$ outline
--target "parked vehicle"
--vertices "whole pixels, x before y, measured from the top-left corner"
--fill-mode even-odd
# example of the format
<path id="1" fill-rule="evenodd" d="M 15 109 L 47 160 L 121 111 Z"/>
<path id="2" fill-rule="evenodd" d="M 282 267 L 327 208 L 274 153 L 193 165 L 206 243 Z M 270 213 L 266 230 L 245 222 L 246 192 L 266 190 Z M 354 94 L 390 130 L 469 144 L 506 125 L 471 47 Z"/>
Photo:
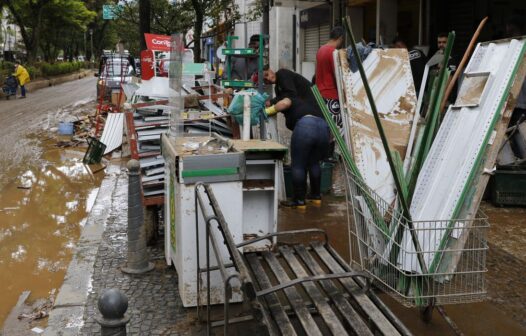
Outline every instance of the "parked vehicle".
<path id="1" fill-rule="evenodd" d="M 99 73 L 94 75 L 100 78 L 97 82 L 97 97 L 100 97 L 101 90 L 104 90 L 104 98 L 110 98 L 112 91 L 120 90 L 121 83 L 126 83 L 130 81 L 132 76 L 133 68 L 129 62 L 128 55 L 126 54 L 115 54 L 111 53 L 107 54 L 105 53 L 101 59 L 101 63 L 99 67 Z"/>

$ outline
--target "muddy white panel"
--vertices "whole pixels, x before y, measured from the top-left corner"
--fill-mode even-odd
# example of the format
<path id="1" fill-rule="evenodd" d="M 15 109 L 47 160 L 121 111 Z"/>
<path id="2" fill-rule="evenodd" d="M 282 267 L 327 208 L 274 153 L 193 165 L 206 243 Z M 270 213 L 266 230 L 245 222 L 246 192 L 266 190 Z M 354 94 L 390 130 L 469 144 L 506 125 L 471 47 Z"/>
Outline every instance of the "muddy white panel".
<path id="1" fill-rule="evenodd" d="M 104 128 L 100 141 L 107 146 L 106 147 L 104 154 L 107 154 L 121 146 L 123 138 L 124 113 L 108 113 L 107 119 Z"/>
<path id="2" fill-rule="evenodd" d="M 418 238 L 424 251 L 435 251 L 444 247 L 450 234 L 450 230 L 446 230 L 447 221 L 441 222 L 442 227 L 432 220 L 445 220 L 458 217 L 458 210 L 462 205 L 464 194 L 470 185 L 472 175 L 478 171 L 477 162 L 484 151 L 497 121 L 502 117 L 500 113 L 516 71 L 518 62 L 522 59 L 524 40 L 512 40 L 478 45 L 465 72 L 466 75 L 473 74 L 490 73 L 486 82 L 476 90 L 479 97 L 476 102 L 468 97 L 458 97 L 460 102 L 467 101 L 469 105 L 459 108 L 449 108 L 421 170 L 416 186 L 410 210 L 416 229 L 433 229 L 419 231 Z M 398 260 L 404 270 L 421 272 L 415 256 Z M 440 256 L 436 253 L 425 253 L 425 261 L 431 272 L 435 268 Z M 407 232 L 402 243 L 408 253 L 416 251 Z M 468 93 L 474 91 L 461 87 L 460 92 Z M 468 80 L 461 85 L 472 85 Z"/>
<path id="3" fill-rule="evenodd" d="M 407 51 L 403 49 L 375 49 L 363 62 L 364 67 L 390 148 L 399 152 L 402 159 L 404 158 L 410 135 L 411 125 L 414 115 L 417 101 Z M 346 140 L 351 143 L 352 154 L 360 172 L 368 185 L 383 199 L 391 205 L 395 199 L 395 188 L 394 181 L 364 87 L 359 72 L 352 73 L 349 69 L 346 58 L 340 56 L 343 72 L 343 87 L 345 95 L 348 117 L 344 116 L 344 120 L 348 123 L 350 138 Z"/>

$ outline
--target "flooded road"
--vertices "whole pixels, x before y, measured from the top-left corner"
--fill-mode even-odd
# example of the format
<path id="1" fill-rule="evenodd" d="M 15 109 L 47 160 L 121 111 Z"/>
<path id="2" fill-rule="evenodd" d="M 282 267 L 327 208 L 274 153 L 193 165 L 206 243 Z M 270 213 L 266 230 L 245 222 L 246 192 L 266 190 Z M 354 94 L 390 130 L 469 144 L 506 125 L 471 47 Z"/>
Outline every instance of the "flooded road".
<path id="1" fill-rule="evenodd" d="M 488 236 L 490 247 L 487 258 L 487 281 L 488 299 L 480 303 L 449 305 L 445 306 L 446 311 L 459 327 L 465 335 L 526 335 L 526 232 L 526 209 L 514 208 L 496 208 L 484 202 L 481 207 L 488 216 L 491 227 Z M 349 238 L 346 212 L 345 197 L 323 197 L 323 203 L 320 209 L 309 205 L 305 211 L 284 208 L 280 208 L 278 230 L 290 230 L 310 228 L 326 229 L 331 244 L 345 260 L 349 260 Z M 382 299 L 415 335 L 453 335 L 452 331 L 435 310 L 431 324 L 426 324 L 421 320 L 419 311 L 414 308 L 405 308 L 389 296 L 382 294 Z"/>
<path id="2" fill-rule="evenodd" d="M 14 169 L 18 169 L 20 165 L 26 165 L 36 164 L 35 160 L 40 157 L 39 147 L 34 144 L 41 139 L 40 132 L 58 127 L 59 121 L 75 121 L 75 114 L 80 113 L 81 108 L 94 112 L 94 105 L 88 103 L 95 100 L 96 90 L 96 77 L 87 77 L 82 79 L 52 87 L 44 88 L 34 92 L 29 92 L 27 99 L 5 100 L 0 100 L 0 139 L 0 172 L 0 190 L 7 180 L 5 172 Z M 27 137 L 31 134 L 37 134 L 37 137 Z"/>
<path id="3" fill-rule="evenodd" d="M 83 149 L 59 149 L 53 146 L 56 141 L 48 139 L 38 151 L 43 152 L 38 160 L 40 164 L 20 170 L 13 169 L 7 176 L 8 181 L 2 190 L 0 198 L 0 287 L 4 290 L 0 304 L 0 322 L 4 320 L 22 292 L 27 290 L 32 291 L 28 301 L 49 297 L 52 290 L 60 288 L 81 228 L 92 205 L 103 177 L 104 173 L 91 174 L 82 163 Z"/>
<path id="4" fill-rule="evenodd" d="M 82 166 L 82 159 L 85 149 L 60 149 L 56 147 L 56 129 L 60 121 L 75 121 L 77 116 L 94 112 L 96 78 L 90 77 L 28 93 L 28 99 L 0 101 L 0 144 L 0 229 L 0 286 L 3 290 L 0 302 L 0 331 L 6 317 L 23 291 L 31 290 L 29 301 L 48 298 L 52 290 L 60 287 L 81 227 L 87 215 L 90 204 L 94 201 L 103 173 L 92 175 Z"/>

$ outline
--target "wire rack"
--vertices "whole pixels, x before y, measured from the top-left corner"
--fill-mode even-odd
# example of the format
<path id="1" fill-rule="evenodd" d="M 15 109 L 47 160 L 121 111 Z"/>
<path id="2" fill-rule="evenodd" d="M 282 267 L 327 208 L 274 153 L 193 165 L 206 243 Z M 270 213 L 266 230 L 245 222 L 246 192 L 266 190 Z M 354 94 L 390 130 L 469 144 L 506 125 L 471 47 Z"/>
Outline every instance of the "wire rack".
<path id="1" fill-rule="evenodd" d="M 485 275 L 486 271 L 486 256 L 488 248 L 486 237 L 489 224 L 484 214 L 479 213 L 476 219 L 456 219 L 413 222 L 413 226 L 421 248 L 421 255 L 426 264 L 427 272 L 422 272 L 418 259 L 418 254 L 411 239 L 410 228 L 400 210 L 392 204 L 387 203 L 350 171 L 345 171 L 349 187 L 347 201 L 354 220 L 349 222 L 351 264 L 371 274 L 375 279 L 376 286 L 407 307 L 475 302 L 482 301 L 486 295 Z"/>

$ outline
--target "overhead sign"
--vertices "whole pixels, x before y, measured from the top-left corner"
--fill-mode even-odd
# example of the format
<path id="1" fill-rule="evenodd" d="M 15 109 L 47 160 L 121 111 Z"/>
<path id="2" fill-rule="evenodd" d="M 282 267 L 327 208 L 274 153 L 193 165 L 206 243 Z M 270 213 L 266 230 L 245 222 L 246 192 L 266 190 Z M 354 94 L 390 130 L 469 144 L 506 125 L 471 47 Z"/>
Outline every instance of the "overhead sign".
<path id="1" fill-rule="evenodd" d="M 108 4 L 107 5 L 103 5 L 103 19 L 106 20 L 113 20 L 122 9 L 120 5 Z"/>
<path id="2" fill-rule="evenodd" d="M 170 42 L 171 37 L 166 35 L 161 35 L 145 33 L 145 38 L 146 44 L 148 49 L 156 51 L 170 51 L 171 49 L 171 40 Z"/>

